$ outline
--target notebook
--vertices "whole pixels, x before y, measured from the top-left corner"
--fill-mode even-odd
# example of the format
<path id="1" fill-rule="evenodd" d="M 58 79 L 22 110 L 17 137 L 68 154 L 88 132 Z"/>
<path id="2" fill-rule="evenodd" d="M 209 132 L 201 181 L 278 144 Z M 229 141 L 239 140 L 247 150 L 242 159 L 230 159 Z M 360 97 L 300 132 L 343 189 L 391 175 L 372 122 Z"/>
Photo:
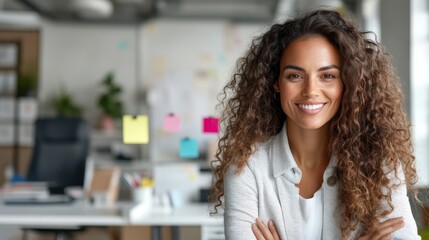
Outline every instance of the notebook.
<path id="1" fill-rule="evenodd" d="M 3 201 L 4 204 L 12 205 L 13 204 L 19 205 L 20 204 L 60 204 L 71 203 L 74 199 L 66 195 L 49 195 L 48 197 L 42 198 L 4 198 Z"/>

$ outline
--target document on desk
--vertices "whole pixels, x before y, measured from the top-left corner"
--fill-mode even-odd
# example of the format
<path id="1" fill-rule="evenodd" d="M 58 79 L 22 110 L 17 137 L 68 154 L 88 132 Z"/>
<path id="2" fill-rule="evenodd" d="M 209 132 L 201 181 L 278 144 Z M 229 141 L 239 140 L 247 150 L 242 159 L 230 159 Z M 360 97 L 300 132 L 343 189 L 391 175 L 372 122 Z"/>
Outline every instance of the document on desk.
<path id="1" fill-rule="evenodd" d="M 72 199 L 66 195 L 50 195 L 48 186 L 46 182 L 19 182 L 17 183 L 8 183 L 0 190 L 1 196 L 2 201 L 6 204 L 47 204 L 66 203 L 71 202 Z"/>
<path id="2" fill-rule="evenodd" d="M 47 183 L 43 182 L 19 182 L 17 183 L 8 183 L 3 186 L 0 191 L 3 200 L 13 200 L 34 199 L 45 199 L 49 197 L 49 192 L 48 188 Z"/>
<path id="3" fill-rule="evenodd" d="M 11 199 L 9 198 L 3 199 L 3 203 L 11 205 L 23 205 L 27 204 L 31 205 L 50 204 L 63 204 L 72 202 L 73 200 L 72 198 L 66 195 L 50 195 L 45 198 L 17 198 Z"/>

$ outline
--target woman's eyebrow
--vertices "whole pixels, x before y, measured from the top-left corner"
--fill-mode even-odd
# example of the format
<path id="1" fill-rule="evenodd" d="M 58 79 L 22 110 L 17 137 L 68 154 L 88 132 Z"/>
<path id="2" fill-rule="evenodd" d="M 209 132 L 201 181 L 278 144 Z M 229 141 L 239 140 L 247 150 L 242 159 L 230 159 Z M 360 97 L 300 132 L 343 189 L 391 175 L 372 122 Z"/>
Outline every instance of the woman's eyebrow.
<path id="1" fill-rule="evenodd" d="M 286 65 L 283 69 L 283 71 L 287 69 L 293 69 L 299 71 L 305 71 L 305 69 L 301 67 L 294 65 Z M 322 71 L 327 70 L 334 68 L 339 69 L 337 70 L 341 69 L 337 66 L 338 65 L 333 64 L 323 67 L 319 68 L 318 71 Z"/>
<path id="2" fill-rule="evenodd" d="M 305 70 L 304 68 L 293 65 L 286 65 L 283 69 L 283 71 L 287 69 L 292 69 L 300 71 L 305 71 Z"/>
<path id="3" fill-rule="evenodd" d="M 319 68 L 318 71 L 322 71 L 327 70 L 334 68 L 338 69 L 339 70 L 340 69 L 337 65 L 333 64 L 331 65 Z"/>

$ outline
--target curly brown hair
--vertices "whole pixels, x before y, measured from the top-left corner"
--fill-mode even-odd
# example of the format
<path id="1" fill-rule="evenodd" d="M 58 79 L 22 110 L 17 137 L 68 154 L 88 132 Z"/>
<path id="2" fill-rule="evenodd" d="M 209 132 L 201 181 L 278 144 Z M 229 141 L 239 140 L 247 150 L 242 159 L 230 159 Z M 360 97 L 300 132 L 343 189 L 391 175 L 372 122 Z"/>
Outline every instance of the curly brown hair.
<path id="1" fill-rule="evenodd" d="M 340 107 L 330 124 L 330 135 L 329 152 L 338 158 L 337 173 L 339 185 L 338 200 L 342 218 L 337 220 L 342 233 L 342 238 L 348 238 L 360 222 L 364 228 L 369 228 L 381 218 L 393 211 L 391 196 L 392 192 L 392 184 L 387 176 L 392 171 L 397 175 L 396 169 L 402 165 L 408 189 L 412 189 L 417 180 L 411 139 L 410 124 L 403 107 L 403 98 L 400 81 L 391 63 L 391 57 L 377 41 L 370 38 L 370 32 L 363 32 L 350 20 L 333 10 L 317 10 L 279 24 L 275 24 L 263 35 L 254 39 L 246 55 L 237 61 L 236 71 L 231 80 L 224 88 L 221 94 L 220 105 L 223 109 L 221 117 L 221 129 L 222 135 L 219 140 L 216 159 L 212 164 L 214 175 L 210 199 L 215 203 L 213 214 L 223 205 L 224 185 L 224 175 L 230 165 L 235 164 L 241 171 L 257 145 L 262 143 L 280 132 L 287 117 L 281 107 L 280 100 L 275 97 L 274 84 L 278 81 L 280 72 L 280 61 L 285 48 L 293 41 L 303 36 L 314 35 L 325 37 L 340 52 L 341 68 L 341 77 L 344 87 Z M 380 212 L 382 201 L 387 201 L 389 206 L 388 210 Z"/>

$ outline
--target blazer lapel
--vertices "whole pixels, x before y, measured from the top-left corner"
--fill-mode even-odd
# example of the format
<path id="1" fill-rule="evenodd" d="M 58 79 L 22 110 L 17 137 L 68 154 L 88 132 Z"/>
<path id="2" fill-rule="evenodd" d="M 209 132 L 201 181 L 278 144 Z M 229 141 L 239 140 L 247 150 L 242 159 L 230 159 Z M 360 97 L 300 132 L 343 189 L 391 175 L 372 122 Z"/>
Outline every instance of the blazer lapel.
<path id="1" fill-rule="evenodd" d="M 273 139 L 272 150 L 271 154 L 273 165 L 273 172 L 276 183 L 277 191 L 282 211 L 283 220 L 285 227 L 287 239 L 292 240 L 302 240 L 303 238 L 302 219 L 300 214 L 299 199 L 299 190 L 295 185 L 300 182 L 302 175 L 293 158 L 287 138 L 286 127 L 284 126 L 282 131 Z"/>
<path id="2" fill-rule="evenodd" d="M 284 227 L 286 230 L 287 239 L 292 240 L 302 240 L 303 238 L 302 219 L 300 214 L 299 197 L 298 199 L 299 191 L 289 180 L 282 176 L 277 178 L 276 181 L 277 188 L 279 195 L 280 202 L 282 211 L 283 221 L 286 225 Z"/>
<path id="3" fill-rule="evenodd" d="M 336 171 L 336 166 L 337 160 L 334 156 L 330 162 L 324 174 L 324 182 L 322 186 L 324 191 L 324 207 L 323 228 L 322 239 L 330 240 L 331 239 L 340 239 L 341 235 L 340 230 L 338 226 L 338 221 L 340 214 L 337 204 L 338 194 L 338 183 Z"/>

